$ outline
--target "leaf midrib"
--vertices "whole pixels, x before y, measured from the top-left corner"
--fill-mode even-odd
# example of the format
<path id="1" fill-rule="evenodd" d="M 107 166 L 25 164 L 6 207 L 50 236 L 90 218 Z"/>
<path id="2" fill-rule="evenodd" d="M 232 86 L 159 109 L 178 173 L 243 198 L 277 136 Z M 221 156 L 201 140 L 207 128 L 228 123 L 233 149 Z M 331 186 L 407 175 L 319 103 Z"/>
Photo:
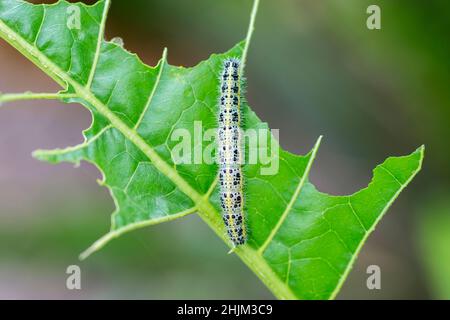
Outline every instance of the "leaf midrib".
<path id="1" fill-rule="evenodd" d="M 110 121 L 111 125 L 118 130 L 144 153 L 158 170 L 168 178 L 184 193 L 191 198 L 199 212 L 199 216 L 207 223 L 224 242 L 228 244 L 225 234 L 225 230 L 217 212 L 210 202 L 208 194 L 202 195 L 190 186 L 170 165 L 166 163 L 140 135 L 134 130 L 130 128 L 92 93 L 90 89 L 80 84 L 69 76 L 65 71 L 61 69 L 38 50 L 35 46 L 30 44 L 18 34 L 11 29 L 0 19 L 0 36 L 30 60 L 54 80 L 64 88 L 68 85 L 72 86 L 79 98 L 83 99 L 97 109 L 97 111 Z M 237 247 L 234 251 L 242 260 L 274 294 L 277 298 L 284 299 L 297 299 L 295 295 L 286 284 L 282 282 L 260 253 L 248 246 L 248 245 Z"/>

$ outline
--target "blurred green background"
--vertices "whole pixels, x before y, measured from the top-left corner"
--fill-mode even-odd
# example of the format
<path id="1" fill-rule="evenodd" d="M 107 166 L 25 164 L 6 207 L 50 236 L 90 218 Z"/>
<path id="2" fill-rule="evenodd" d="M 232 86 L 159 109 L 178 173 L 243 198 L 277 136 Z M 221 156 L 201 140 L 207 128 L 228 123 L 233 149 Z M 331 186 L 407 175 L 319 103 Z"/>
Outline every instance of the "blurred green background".
<path id="1" fill-rule="evenodd" d="M 371 170 L 388 156 L 408 154 L 424 143 L 427 149 L 423 170 L 396 202 L 368 240 L 338 298 L 343 299 L 389 299 L 450 298 L 450 93 L 450 2 L 446 0 L 370 0 L 261 0 L 254 39 L 250 49 L 247 70 L 249 102 L 257 114 L 273 128 L 280 128 L 280 145 L 293 152 L 306 153 L 320 134 L 325 136 L 310 178 L 322 191 L 337 194 L 348 194 L 366 186 L 371 177 Z M 83 262 L 77 260 L 78 254 L 108 230 L 113 204 L 107 190 L 95 184 L 99 173 L 91 165 L 83 164 L 78 170 L 67 164 L 53 166 L 33 160 L 29 154 L 37 148 L 63 147 L 81 142 L 81 130 L 89 126 L 91 116 L 82 106 L 39 101 L 16 103 L 3 107 L 0 113 L 0 298 L 124 298 L 211 298 L 261 299 L 273 297 L 249 270 L 233 255 L 227 255 L 225 246 L 197 216 L 133 232 L 113 241 L 104 249 Z M 128 50 L 135 52 L 148 64 L 155 66 L 165 46 L 169 48 L 169 63 L 190 66 L 216 52 L 224 52 L 245 37 L 252 0 L 209 1 L 205 0 L 113 0 L 106 31 L 107 38 L 122 37 Z M 54 83 L 4 42 L 0 40 L 0 92 L 50 92 L 58 89 Z M 79 263 L 82 270 L 82 291 L 70 291 L 65 288 L 66 266 Z M 368 290 L 366 286 L 366 267 L 372 264 L 380 265 L 382 274 L 381 290 Z M 382 30 L 368 30 L 366 9 L 371 3 L 381 6 Z"/>

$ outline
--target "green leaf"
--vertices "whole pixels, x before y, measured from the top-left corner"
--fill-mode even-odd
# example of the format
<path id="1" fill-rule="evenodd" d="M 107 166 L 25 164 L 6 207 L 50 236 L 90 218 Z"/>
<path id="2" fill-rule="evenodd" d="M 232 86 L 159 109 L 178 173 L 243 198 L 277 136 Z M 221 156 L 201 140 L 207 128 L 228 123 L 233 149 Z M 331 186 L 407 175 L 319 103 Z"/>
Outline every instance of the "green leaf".
<path id="1" fill-rule="evenodd" d="M 255 1 L 247 39 L 224 54 L 216 54 L 192 68 L 171 66 L 166 59 L 166 51 L 156 67 L 150 67 L 117 44 L 103 40 L 103 33 L 109 2 L 101 1 L 92 6 L 61 1 L 53 5 L 34 5 L 16 0 L 0 0 L 0 36 L 27 57 L 64 88 L 59 97 L 66 102 L 78 102 L 90 110 L 93 118 L 92 126 L 84 132 L 85 143 L 62 150 L 36 151 L 36 158 L 54 163 L 87 161 L 96 165 L 103 174 L 102 184 L 109 188 L 117 208 L 112 216 L 111 231 L 85 252 L 83 258 L 126 231 L 175 219 L 195 212 L 228 244 L 218 205 L 217 168 L 216 164 L 174 164 L 173 149 L 177 143 L 169 139 L 175 129 L 187 129 L 193 137 L 195 121 L 202 121 L 202 132 L 216 127 L 218 91 L 218 77 L 223 59 L 230 57 L 239 57 L 245 62 L 254 22 L 258 1 Z M 278 174 L 262 175 L 263 162 L 245 166 L 245 192 L 249 242 L 234 251 L 279 299 L 328 299 L 336 296 L 365 240 L 391 204 L 420 169 L 423 157 L 423 146 L 408 156 L 389 158 L 375 169 L 373 179 L 367 188 L 348 196 L 332 196 L 317 191 L 307 178 L 320 144 L 320 137 L 311 152 L 305 156 L 299 156 L 280 149 L 279 155 L 268 150 L 272 160 L 279 160 Z M 242 111 L 245 129 L 270 130 L 245 104 Z M 67 22 L 70 5 L 79 8 L 81 23 L 80 30 L 67 28 Z M 277 146 L 277 141 L 269 134 L 269 140 Z"/>

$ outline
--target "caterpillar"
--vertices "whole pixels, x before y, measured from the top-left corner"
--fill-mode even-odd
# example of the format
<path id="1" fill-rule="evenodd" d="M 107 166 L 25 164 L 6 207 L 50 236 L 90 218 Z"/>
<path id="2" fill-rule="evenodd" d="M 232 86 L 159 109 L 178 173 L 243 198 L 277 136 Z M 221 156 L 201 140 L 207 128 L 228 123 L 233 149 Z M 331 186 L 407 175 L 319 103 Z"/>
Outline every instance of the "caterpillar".
<path id="1" fill-rule="evenodd" d="M 220 199 L 222 211 L 222 216 L 227 232 L 228 236 L 234 247 L 245 244 L 247 240 L 247 233 L 244 214 L 243 177 L 241 162 L 242 153 L 241 146 L 241 116 L 240 112 L 241 102 L 241 76 L 240 59 L 230 58 L 223 61 L 223 69 L 220 78 L 220 94 L 218 124 L 218 159 L 219 169 Z"/>

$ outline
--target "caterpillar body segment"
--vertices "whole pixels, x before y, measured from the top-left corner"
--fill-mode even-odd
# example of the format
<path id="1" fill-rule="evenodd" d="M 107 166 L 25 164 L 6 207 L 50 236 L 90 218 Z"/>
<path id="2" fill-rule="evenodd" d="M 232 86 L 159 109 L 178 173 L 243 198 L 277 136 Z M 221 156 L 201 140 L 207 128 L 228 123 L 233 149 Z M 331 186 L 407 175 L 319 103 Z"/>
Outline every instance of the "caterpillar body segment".
<path id="1" fill-rule="evenodd" d="M 243 174 L 241 164 L 242 155 L 241 140 L 241 84 L 242 80 L 241 75 L 240 61 L 237 59 L 226 59 L 223 64 L 223 69 L 220 78 L 220 94 L 218 124 L 218 156 L 219 170 L 220 196 L 223 220 L 225 224 L 229 238 L 235 247 L 246 243 L 247 237 L 247 232 L 245 223 L 243 185 Z"/>

